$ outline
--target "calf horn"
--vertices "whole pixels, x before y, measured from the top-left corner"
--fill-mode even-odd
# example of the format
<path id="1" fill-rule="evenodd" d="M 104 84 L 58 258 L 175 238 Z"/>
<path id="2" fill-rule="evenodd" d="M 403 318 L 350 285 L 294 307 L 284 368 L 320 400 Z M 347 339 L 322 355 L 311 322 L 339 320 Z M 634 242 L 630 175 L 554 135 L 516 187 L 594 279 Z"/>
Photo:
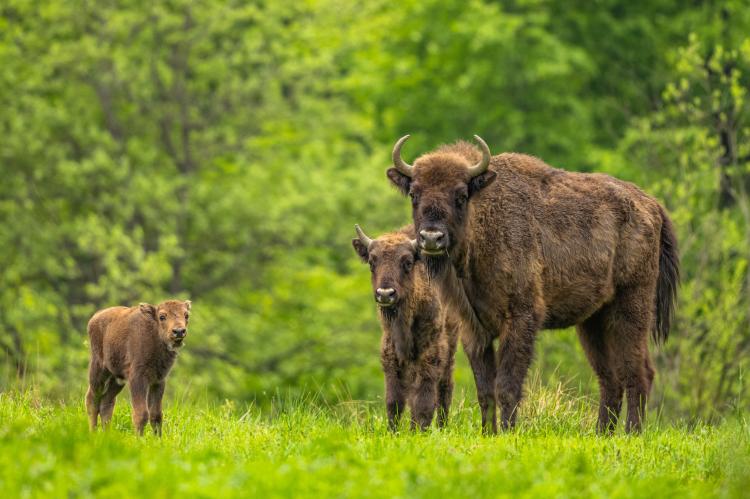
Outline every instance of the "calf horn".
<path id="1" fill-rule="evenodd" d="M 401 157 L 401 150 L 402 146 L 405 142 L 411 135 L 407 134 L 399 139 L 396 143 L 393 149 L 392 154 L 392 159 L 394 167 L 401 173 L 409 177 L 413 177 L 413 166 L 403 161 Z"/>
<path id="2" fill-rule="evenodd" d="M 482 151 L 483 157 L 478 163 L 473 166 L 469 168 L 469 173 L 471 178 L 475 177 L 487 171 L 490 161 L 491 157 L 491 153 L 489 148 L 483 139 L 477 135 L 474 135 L 474 139 L 478 142 Z M 394 148 L 394 155 L 396 154 Z M 398 142 L 396 146 L 399 146 Z"/>
<path id="3" fill-rule="evenodd" d="M 360 227 L 358 224 L 355 224 L 355 229 L 357 233 L 359 239 L 365 246 L 365 247 L 369 248 L 373 241 L 372 239 L 368 237 Z"/>

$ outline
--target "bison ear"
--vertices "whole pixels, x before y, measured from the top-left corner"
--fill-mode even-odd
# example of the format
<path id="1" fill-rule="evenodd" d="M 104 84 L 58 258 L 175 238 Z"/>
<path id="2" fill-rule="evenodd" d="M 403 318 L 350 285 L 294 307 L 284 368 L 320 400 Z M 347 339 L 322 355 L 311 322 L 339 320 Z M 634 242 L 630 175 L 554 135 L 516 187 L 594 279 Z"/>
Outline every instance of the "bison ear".
<path id="1" fill-rule="evenodd" d="M 140 303 L 139 308 L 141 312 L 142 313 L 148 317 L 156 319 L 156 307 L 153 305 L 146 303 Z"/>
<path id="2" fill-rule="evenodd" d="M 366 263 L 368 261 L 369 255 L 367 246 L 358 238 L 352 238 L 352 244 L 356 252 L 359 256 L 362 261 Z"/>
<path id="3" fill-rule="evenodd" d="M 497 175 L 496 172 L 489 170 L 475 177 L 474 177 L 469 181 L 468 188 L 469 197 L 470 197 L 489 185 L 495 180 Z"/>
<path id="4" fill-rule="evenodd" d="M 408 195 L 410 188 L 411 178 L 405 175 L 400 172 L 395 168 L 389 168 L 387 171 L 387 175 L 390 180 L 401 192 L 404 196 Z"/>
<path id="5" fill-rule="evenodd" d="M 187 300 L 184 302 L 187 310 L 190 311 L 191 309 L 192 302 L 189 300 Z"/>

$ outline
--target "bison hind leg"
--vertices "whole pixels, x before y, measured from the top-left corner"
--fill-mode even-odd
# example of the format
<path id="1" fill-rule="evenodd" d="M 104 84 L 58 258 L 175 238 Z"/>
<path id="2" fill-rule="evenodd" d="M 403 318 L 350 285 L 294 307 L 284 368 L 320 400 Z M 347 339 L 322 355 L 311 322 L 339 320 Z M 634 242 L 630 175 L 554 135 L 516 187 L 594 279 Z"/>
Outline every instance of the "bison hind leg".
<path id="1" fill-rule="evenodd" d="M 598 378 L 600 390 L 600 397 L 597 429 L 598 433 L 614 433 L 621 410 L 624 390 L 621 382 L 618 378 L 615 361 L 609 350 L 610 337 L 612 333 L 606 326 L 607 311 L 605 307 L 577 327 L 578 335 L 583 348 L 589 362 Z"/>
<path id="2" fill-rule="evenodd" d="M 92 359 L 89 366 L 89 384 L 85 399 L 86 407 L 89 420 L 89 426 L 92 431 L 96 429 L 100 414 L 100 404 L 103 396 L 106 392 L 112 376 L 110 372 L 105 368 Z"/>
<path id="3" fill-rule="evenodd" d="M 654 374 L 648 351 L 648 338 L 653 322 L 653 305 L 655 297 L 654 286 L 643 285 L 629 287 L 619 291 L 613 301 L 598 312 L 579 327 L 579 335 L 594 369 L 599 377 L 602 396 L 599 417 L 599 430 L 611 432 L 614 428 L 622 405 L 622 395 L 625 394 L 627 401 L 627 416 L 625 428 L 627 432 L 640 431 L 645 413 L 647 400 Z"/>

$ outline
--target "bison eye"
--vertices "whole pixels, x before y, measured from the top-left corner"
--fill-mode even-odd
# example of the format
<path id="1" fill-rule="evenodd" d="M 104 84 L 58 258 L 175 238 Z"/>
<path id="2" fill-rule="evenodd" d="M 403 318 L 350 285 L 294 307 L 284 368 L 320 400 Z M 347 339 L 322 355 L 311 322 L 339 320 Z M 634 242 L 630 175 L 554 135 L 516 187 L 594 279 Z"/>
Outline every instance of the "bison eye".
<path id="1" fill-rule="evenodd" d="M 455 203 L 458 208 L 462 208 L 466 203 L 467 201 L 467 197 L 465 194 L 461 193 L 456 195 Z"/>
<path id="2" fill-rule="evenodd" d="M 166 319 L 166 315 L 162 314 L 161 313 L 159 317 L 160 321 L 165 321 Z"/>
<path id="3" fill-rule="evenodd" d="M 189 319 L 189 314 L 186 313 L 184 316 L 186 321 L 187 320 Z"/>
<path id="4" fill-rule="evenodd" d="M 413 262 L 409 259 L 407 259 L 402 262 L 402 265 L 404 272 L 408 274 L 411 270 L 413 266 Z"/>
<path id="5" fill-rule="evenodd" d="M 371 272 L 374 272 L 375 268 L 375 262 L 373 261 L 369 261 L 369 265 Z"/>
<path id="6" fill-rule="evenodd" d="M 412 205 L 416 207 L 418 205 L 419 199 L 419 195 L 413 192 L 410 192 L 409 195 L 411 198 Z"/>

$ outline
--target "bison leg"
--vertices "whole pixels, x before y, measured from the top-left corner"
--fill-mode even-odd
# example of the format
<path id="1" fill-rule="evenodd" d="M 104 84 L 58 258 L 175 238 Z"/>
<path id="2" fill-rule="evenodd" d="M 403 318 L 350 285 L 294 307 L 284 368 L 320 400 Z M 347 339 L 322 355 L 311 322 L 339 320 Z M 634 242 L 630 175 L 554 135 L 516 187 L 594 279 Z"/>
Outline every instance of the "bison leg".
<path id="1" fill-rule="evenodd" d="M 397 431 L 400 418 L 404 411 L 405 407 L 405 389 L 402 381 L 397 373 L 393 373 L 387 372 L 385 376 L 386 384 L 385 388 L 386 394 L 386 406 L 389 430 L 393 433 Z"/>
<path id="2" fill-rule="evenodd" d="M 653 374 L 648 355 L 648 335 L 653 322 L 652 308 L 655 299 L 653 287 L 643 286 L 627 289 L 615 298 L 608 321 L 613 329 L 611 350 L 618 360 L 618 377 L 623 383 L 627 400 L 627 418 L 625 428 L 626 432 L 640 432 L 642 425 L 642 420 L 645 416 L 646 403 Z"/>
<path id="3" fill-rule="evenodd" d="M 149 421 L 153 430 L 156 435 L 161 436 L 162 432 L 162 423 L 163 419 L 162 412 L 162 400 L 165 388 L 165 382 L 161 381 L 149 387 L 148 394 L 148 411 Z"/>
<path id="4" fill-rule="evenodd" d="M 453 378 L 453 359 L 451 358 L 448 365 L 445 370 L 443 376 L 438 385 L 438 411 L 437 424 L 439 428 L 445 427 L 447 423 L 452 397 L 454 385 Z"/>
<path id="5" fill-rule="evenodd" d="M 138 435 L 143 435 L 143 431 L 148 418 L 148 408 L 147 403 L 148 385 L 145 379 L 139 376 L 133 376 L 129 381 L 131 394 L 132 416 L 133 425 L 135 430 Z"/>
<path id="6" fill-rule="evenodd" d="M 444 362 L 444 367 L 441 378 L 438 385 L 438 413 L 437 424 L 439 428 L 443 428 L 447 424 L 454 386 L 453 375 L 455 360 L 455 354 L 459 332 L 459 323 L 446 317 L 444 323 L 444 327 L 448 340 L 448 345 L 447 356 Z"/>
<path id="7" fill-rule="evenodd" d="M 108 385 L 104 394 L 101 399 L 99 406 L 102 427 L 106 428 L 108 427 L 112 417 L 117 396 L 124 387 L 124 381 L 120 382 L 113 376 L 109 381 Z"/>
<path id="8" fill-rule="evenodd" d="M 649 396 L 651 391 L 652 386 L 655 375 L 655 371 L 647 348 L 646 347 L 645 361 L 645 365 L 644 369 L 645 369 L 647 385 L 646 392 L 647 396 Z"/>
<path id="9" fill-rule="evenodd" d="M 496 434 L 497 428 L 495 410 L 495 394 L 493 384 L 495 377 L 496 370 L 494 353 L 491 340 L 485 347 L 477 348 L 471 344 L 467 344 L 467 341 L 462 338 L 463 346 L 469 360 L 474 376 L 476 387 L 478 400 L 482 416 L 482 430 L 483 434 Z"/>
<path id="10" fill-rule="evenodd" d="M 108 381 L 111 377 L 109 371 L 92 360 L 89 367 L 89 385 L 85 399 L 90 429 L 94 430 L 96 429 L 100 411 L 100 403 L 103 394 L 107 388 Z"/>
<path id="11" fill-rule="evenodd" d="M 591 366 L 598 378 L 600 390 L 600 397 L 597 432 L 611 434 L 615 430 L 621 409 L 624 389 L 615 372 L 615 367 L 613 360 L 608 352 L 609 334 L 603 322 L 606 312 L 599 312 L 577 327 L 580 341 Z"/>
<path id="12" fill-rule="evenodd" d="M 437 385 L 436 381 L 427 377 L 423 377 L 417 384 L 412 400 L 411 415 L 411 429 L 414 430 L 418 427 L 422 432 L 428 429 L 433 419 L 437 404 Z"/>
<path id="13" fill-rule="evenodd" d="M 497 399 L 502 409 L 501 420 L 503 429 L 509 429 L 515 426 L 518 407 L 522 397 L 524 381 L 533 358 L 533 351 L 537 328 L 536 324 L 531 313 L 529 316 L 516 317 L 512 319 L 506 334 L 502 335 L 498 352 L 498 369 L 495 389 Z"/>

